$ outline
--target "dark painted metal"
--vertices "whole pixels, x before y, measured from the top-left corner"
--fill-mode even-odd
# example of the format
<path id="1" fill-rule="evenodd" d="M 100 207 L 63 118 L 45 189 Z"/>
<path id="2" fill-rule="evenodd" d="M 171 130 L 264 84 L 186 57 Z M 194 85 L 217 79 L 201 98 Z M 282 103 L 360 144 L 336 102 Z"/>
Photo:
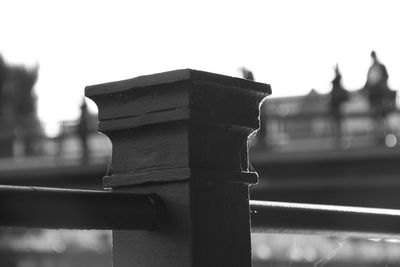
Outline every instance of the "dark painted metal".
<path id="1" fill-rule="evenodd" d="M 0 186 L 0 226 L 51 228 L 82 229 L 109 229 L 132 230 L 153 230 L 158 228 L 163 222 L 165 218 L 165 209 L 162 200 L 155 194 L 143 194 L 119 193 L 108 191 L 76 190 L 17 186 Z"/>
<path id="2" fill-rule="evenodd" d="M 138 77 L 132 79 L 87 87 L 85 94 L 97 104 L 99 112 L 99 130 L 109 138 L 113 147 L 110 172 L 104 179 L 104 186 L 120 191 L 128 191 L 136 193 L 155 192 L 161 196 L 168 207 L 169 222 L 166 226 L 155 232 L 113 231 L 113 266 L 118 267 L 134 266 L 169 267 L 181 266 L 194 267 L 204 266 L 211 267 L 251 267 L 251 249 L 249 211 L 249 184 L 257 182 L 258 176 L 253 172 L 248 159 L 248 136 L 259 127 L 259 106 L 265 97 L 272 92 L 269 85 L 211 73 L 187 69 Z"/>
<path id="3" fill-rule="evenodd" d="M 30 168 L 21 168 L 21 163 L 16 164 L 8 170 L 2 169 L 0 173 L 0 185 L 26 186 L 49 187 L 55 188 L 82 189 L 99 190 L 103 190 L 102 182 L 102 178 L 107 171 L 108 165 L 104 160 L 104 163 L 85 165 L 59 165 Z"/>
<path id="4" fill-rule="evenodd" d="M 325 205 L 305 204 L 282 202 L 260 201 L 250 200 L 252 232 L 275 232 L 290 233 L 323 234 L 344 236 L 379 237 L 387 237 L 394 238 L 400 236 L 400 210 L 388 209 L 367 208 Z"/>

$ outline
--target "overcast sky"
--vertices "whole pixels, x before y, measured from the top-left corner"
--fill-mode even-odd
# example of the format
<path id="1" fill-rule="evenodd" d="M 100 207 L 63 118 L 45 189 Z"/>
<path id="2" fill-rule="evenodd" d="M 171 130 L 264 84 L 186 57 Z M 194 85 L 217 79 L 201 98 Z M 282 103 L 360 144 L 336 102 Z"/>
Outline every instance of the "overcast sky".
<path id="1" fill-rule="evenodd" d="M 183 68 L 192 68 L 239 77 L 238 67 L 244 66 L 252 70 L 257 81 L 271 84 L 274 96 L 306 94 L 312 87 L 321 92 L 328 92 L 333 75 L 333 66 L 338 62 L 342 72 L 344 85 L 351 90 L 359 89 L 364 85 L 370 61 L 370 50 L 376 50 L 378 56 L 387 67 L 390 76 L 389 81 L 393 89 L 400 89 L 400 40 L 399 36 L 400 16 L 400 1 L 349 1 L 294 0 L 290 1 L 217 1 L 172 1 L 45 1 L 39 0 L 31 1 L 1 0 L 0 5 L 0 52 L 9 64 L 40 65 L 39 78 L 35 90 L 39 98 L 39 117 L 48 123 L 77 118 L 85 85 L 130 78 L 140 75 Z"/>

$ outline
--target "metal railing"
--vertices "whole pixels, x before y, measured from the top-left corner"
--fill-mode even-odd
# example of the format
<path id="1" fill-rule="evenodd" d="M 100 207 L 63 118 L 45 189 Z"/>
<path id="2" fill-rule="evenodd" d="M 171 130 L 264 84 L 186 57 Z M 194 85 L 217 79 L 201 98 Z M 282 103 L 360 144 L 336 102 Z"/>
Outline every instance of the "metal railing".
<path id="1" fill-rule="evenodd" d="M 379 236 L 398 236 L 400 232 L 400 210 L 379 209 L 261 201 L 249 200 L 249 184 L 258 182 L 258 175 L 253 172 L 248 159 L 248 136 L 259 127 L 259 104 L 271 91 L 268 85 L 230 77 L 192 70 L 180 70 L 88 87 L 85 94 L 99 105 L 99 127 L 110 139 L 113 144 L 113 150 L 110 168 L 103 182 L 105 187 L 114 191 L 63 190 L 59 189 L 0 186 L 0 226 L 10 226 L 88 229 L 113 229 L 113 258 L 115 267 L 136 266 L 171 266 L 251 267 L 251 231 L 295 232 L 316 234 L 323 233 L 346 235 Z M 148 231 L 118 231 L 127 229 Z"/>
<path id="2" fill-rule="evenodd" d="M 389 237 L 391 238 L 400 237 L 400 210 L 392 209 L 383 209 L 359 207 L 354 207 L 330 205 L 295 203 L 285 202 L 263 201 L 251 200 L 250 202 L 252 229 L 253 232 L 268 232 L 289 233 L 316 234 L 348 236 L 377 237 Z"/>
<path id="3" fill-rule="evenodd" d="M 153 230 L 158 228 L 165 220 L 165 208 L 163 203 L 157 195 L 153 194 L 139 194 L 105 191 L 63 189 L 36 187 L 14 186 L 0 186 L 0 227 L 25 227 L 79 229 L 108 229 L 131 230 Z"/>
<path id="4" fill-rule="evenodd" d="M 288 151 L 299 149 L 307 151 L 309 149 L 308 142 L 318 142 L 322 148 L 330 149 L 360 147 L 364 147 L 380 145 L 391 147 L 398 145 L 398 141 L 400 133 L 400 129 L 397 123 L 400 114 L 399 110 L 392 110 L 385 117 L 379 116 L 370 111 L 343 113 L 339 119 L 328 112 L 302 112 L 294 114 L 285 114 L 271 113 L 264 116 L 266 120 L 262 122 L 266 124 L 266 134 L 263 141 L 266 145 L 284 149 Z M 301 143 L 306 144 L 303 149 L 298 147 Z"/>
<path id="5" fill-rule="evenodd" d="M 167 212 L 165 205 L 157 195 L 149 194 L 140 195 L 128 193 L 118 193 L 98 191 L 76 190 L 66 190 L 42 188 L 0 186 L 0 227 L 27 227 L 85 229 L 140 230 L 155 231 L 166 226 L 177 227 L 173 223 L 166 220 Z M 377 238 L 387 238 L 392 240 L 400 237 L 400 210 L 386 209 L 376 209 L 353 207 L 290 203 L 250 200 L 252 233 L 279 233 L 324 235 L 346 237 Z"/>
<path id="6" fill-rule="evenodd" d="M 155 230 L 167 224 L 167 210 L 161 198 L 155 194 L 137 194 L 106 191 L 61 189 L 17 186 L 0 186 L 0 227 L 26 227 L 80 229 L 146 230 Z M 358 236 L 400 237 L 400 210 L 311 204 L 250 200 L 251 222 L 252 232 L 306 233 L 311 234 L 322 234 Z"/>

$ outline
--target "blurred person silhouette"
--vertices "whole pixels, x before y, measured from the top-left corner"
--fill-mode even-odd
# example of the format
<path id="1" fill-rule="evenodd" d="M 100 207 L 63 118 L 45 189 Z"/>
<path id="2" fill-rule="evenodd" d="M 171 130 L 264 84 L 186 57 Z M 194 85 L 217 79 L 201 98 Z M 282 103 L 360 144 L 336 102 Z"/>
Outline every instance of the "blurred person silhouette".
<path id="1" fill-rule="evenodd" d="M 0 54 L 0 119 L 3 113 L 3 107 L 2 103 L 3 99 L 3 87 L 6 77 L 6 66 L 2 56 Z"/>
<path id="2" fill-rule="evenodd" d="M 367 80 L 364 89 L 367 95 L 372 115 L 375 124 L 377 142 L 382 143 L 387 133 L 386 117 L 388 113 L 396 109 L 396 105 L 395 101 L 396 97 L 396 91 L 391 90 L 387 84 L 389 76 L 385 66 L 378 59 L 375 51 L 372 51 L 371 54 L 372 63 L 368 71 L 367 76 Z"/>
<path id="3" fill-rule="evenodd" d="M 89 132 L 88 121 L 88 115 L 89 117 L 87 105 L 84 98 L 83 97 L 82 103 L 80 107 L 81 113 L 80 111 L 80 116 L 79 121 L 77 127 L 77 131 L 78 137 L 80 141 L 81 147 L 81 163 L 83 164 L 87 164 L 89 159 L 89 155 L 88 136 Z"/>
<path id="4" fill-rule="evenodd" d="M 333 120 L 332 128 L 336 141 L 336 145 L 339 149 L 342 145 L 342 107 L 345 102 L 349 99 L 348 91 L 343 88 L 342 83 L 342 77 L 339 68 L 338 64 L 336 64 L 334 69 L 335 73 L 335 76 L 331 83 L 332 87 L 330 94 L 330 114 Z"/>
<path id="5" fill-rule="evenodd" d="M 242 72 L 241 73 L 243 78 L 248 80 L 255 81 L 254 75 L 253 75 L 252 71 L 251 71 L 244 67 L 242 67 L 238 69 Z"/>
<path id="6" fill-rule="evenodd" d="M 57 136 L 56 137 L 56 154 L 58 158 L 61 158 L 63 155 L 64 145 L 64 141 L 66 137 L 66 122 L 61 122 L 59 126 L 59 132 Z"/>

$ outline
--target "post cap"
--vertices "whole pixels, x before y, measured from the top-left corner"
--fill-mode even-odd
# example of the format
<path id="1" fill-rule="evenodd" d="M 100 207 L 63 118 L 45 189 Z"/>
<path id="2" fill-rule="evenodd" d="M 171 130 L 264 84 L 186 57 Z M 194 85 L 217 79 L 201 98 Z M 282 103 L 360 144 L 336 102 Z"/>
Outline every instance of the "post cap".
<path id="1" fill-rule="evenodd" d="M 163 182 L 200 177 L 199 173 L 218 173 L 218 175 L 206 175 L 210 177 L 223 177 L 240 180 L 249 176 L 249 171 L 247 139 L 249 134 L 259 127 L 259 107 L 264 98 L 272 92 L 269 85 L 238 78 L 189 69 L 184 69 L 138 77 L 131 79 L 86 87 L 85 95 L 97 103 L 99 111 L 99 130 L 108 136 L 113 143 L 112 172 L 105 179 L 105 186 L 119 186 L 151 182 Z"/>

